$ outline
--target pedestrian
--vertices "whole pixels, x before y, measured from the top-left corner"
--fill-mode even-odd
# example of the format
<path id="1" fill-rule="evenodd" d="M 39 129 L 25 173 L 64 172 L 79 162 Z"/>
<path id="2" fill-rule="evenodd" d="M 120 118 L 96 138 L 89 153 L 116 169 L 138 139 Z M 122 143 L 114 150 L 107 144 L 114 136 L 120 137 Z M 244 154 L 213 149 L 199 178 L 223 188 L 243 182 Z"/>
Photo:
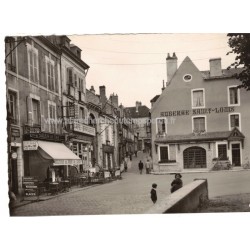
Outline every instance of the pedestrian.
<path id="1" fill-rule="evenodd" d="M 135 151 L 135 155 L 137 158 L 137 151 Z"/>
<path id="2" fill-rule="evenodd" d="M 147 161 L 145 164 L 146 170 L 146 174 L 149 174 L 150 172 L 150 163 L 148 158 Z"/>
<path id="3" fill-rule="evenodd" d="M 175 174 L 175 179 L 172 181 L 171 186 L 171 193 L 172 193 L 179 189 L 183 186 L 183 183 L 181 179 L 182 177 L 182 175 L 178 173 Z"/>
<path id="4" fill-rule="evenodd" d="M 157 199 L 157 191 L 156 193 L 157 184 L 153 183 L 152 186 L 151 193 L 150 191 L 151 197 L 151 199 L 154 204 L 156 203 Z"/>
<path id="5" fill-rule="evenodd" d="M 126 160 L 125 159 L 124 162 L 124 169 L 126 173 L 127 171 L 127 167 L 128 169 L 127 164 Z"/>
<path id="6" fill-rule="evenodd" d="M 139 165 L 138 163 L 140 174 L 142 174 L 142 172 L 144 165 L 140 159 Z"/>

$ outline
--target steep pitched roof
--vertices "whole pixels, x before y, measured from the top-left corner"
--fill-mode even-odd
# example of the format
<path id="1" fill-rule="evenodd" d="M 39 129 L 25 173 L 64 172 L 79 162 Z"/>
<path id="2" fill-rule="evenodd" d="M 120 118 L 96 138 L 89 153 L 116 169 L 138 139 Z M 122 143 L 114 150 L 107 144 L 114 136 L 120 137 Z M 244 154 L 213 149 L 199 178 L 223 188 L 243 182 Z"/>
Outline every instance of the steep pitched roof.
<path id="1" fill-rule="evenodd" d="M 161 95 L 156 95 L 155 97 L 150 100 L 150 102 L 156 102 L 157 100 L 160 96 Z"/>
<path id="2" fill-rule="evenodd" d="M 129 107 L 125 108 L 126 112 L 128 112 L 132 118 L 139 118 L 148 117 L 149 115 L 150 110 L 147 106 L 143 105 L 138 107 L 138 112 L 136 112 L 136 107 Z"/>

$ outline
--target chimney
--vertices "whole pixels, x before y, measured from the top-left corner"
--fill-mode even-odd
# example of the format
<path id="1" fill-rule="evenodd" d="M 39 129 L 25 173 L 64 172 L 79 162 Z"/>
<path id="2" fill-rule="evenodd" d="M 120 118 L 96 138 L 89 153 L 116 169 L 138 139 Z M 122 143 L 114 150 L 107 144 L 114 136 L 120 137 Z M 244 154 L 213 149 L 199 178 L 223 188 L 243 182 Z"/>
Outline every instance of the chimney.
<path id="1" fill-rule="evenodd" d="M 213 58 L 209 60 L 210 66 L 210 77 L 212 77 L 221 76 L 222 74 L 221 62 L 221 58 Z"/>
<path id="2" fill-rule="evenodd" d="M 94 95 L 95 94 L 95 90 L 93 84 L 90 89 L 90 93 L 91 91 Z"/>
<path id="3" fill-rule="evenodd" d="M 174 51 L 172 58 L 168 52 L 168 55 L 166 59 L 167 73 L 167 82 L 169 83 L 173 76 L 177 70 L 177 61 L 178 59 L 175 53 Z"/>
<path id="4" fill-rule="evenodd" d="M 163 79 L 163 83 L 162 92 L 163 92 L 165 88 L 164 80 Z"/>
<path id="5" fill-rule="evenodd" d="M 118 108 L 118 95 L 116 94 L 115 96 L 114 92 L 111 96 L 110 94 L 110 99 L 111 103 L 115 106 L 114 107 Z"/>
<path id="6" fill-rule="evenodd" d="M 104 106 L 104 104 L 107 100 L 106 95 L 106 88 L 103 84 L 103 86 L 99 86 L 100 94 L 100 101 Z"/>
<path id="7" fill-rule="evenodd" d="M 142 104 L 140 103 L 142 102 L 136 101 L 136 112 L 139 112 L 139 108 Z"/>

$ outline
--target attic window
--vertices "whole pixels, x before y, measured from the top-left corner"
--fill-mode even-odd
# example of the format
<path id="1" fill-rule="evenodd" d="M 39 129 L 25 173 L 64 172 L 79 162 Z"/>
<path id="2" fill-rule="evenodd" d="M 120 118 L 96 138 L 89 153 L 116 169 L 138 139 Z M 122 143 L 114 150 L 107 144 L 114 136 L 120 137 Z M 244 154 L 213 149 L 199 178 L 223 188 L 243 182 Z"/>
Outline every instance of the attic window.
<path id="1" fill-rule="evenodd" d="M 193 75 L 187 74 L 183 76 L 183 80 L 186 82 L 190 82 L 192 80 L 192 76 Z"/>

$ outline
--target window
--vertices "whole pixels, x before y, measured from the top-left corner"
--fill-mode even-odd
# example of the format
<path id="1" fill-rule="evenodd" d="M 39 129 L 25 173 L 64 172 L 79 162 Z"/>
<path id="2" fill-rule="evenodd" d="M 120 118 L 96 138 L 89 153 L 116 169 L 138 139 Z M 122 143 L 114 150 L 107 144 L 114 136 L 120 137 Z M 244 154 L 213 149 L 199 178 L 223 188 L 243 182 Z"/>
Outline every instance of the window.
<path id="1" fill-rule="evenodd" d="M 167 162 L 169 160 L 168 147 L 169 146 L 163 146 L 165 147 L 160 147 L 160 162 Z"/>
<path id="2" fill-rule="evenodd" d="M 8 100 L 8 109 L 10 118 L 10 122 L 13 124 L 17 124 L 17 94 L 15 92 L 11 91 L 9 91 Z"/>
<path id="3" fill-rule="evenodd" d="M 157 125 L 156 129 L 158 134 L 161 135 L 165 133 L 166 133 L 166 127 L 167 121 L 166 123 L 166 118 L 157 118 Z"/>
<path id="4" fill-rule="evenodd" d="M 198 89 L 196 90 L 192 90 L 192 107 L 195 108 L 200 108 L 205 107 L 204 92 L 204 90 L 202 89 Z"/>
<path id="5" fill-rule="evenodd" d="M 231 130 L 236 127 L 240 130 L 241 130 L 240 125 L 240 114 L 229 114 L 229 130 Z"/>
<path id="6" fill-rule="evenodd" d="M 49 131 L 53 133 L 56 133 L 56 106 L 53 104 L 49 104 Z"/>
<path id="7" fill-rule="evenodd" d="M 37 83 L 38 83 L 39 78 L 38 77 L 38 50 L 32 47 L 28 47 L 28 57 L 29 73 L 29 79 L 34 82 Z"/>
<path id="8" fill-rule="evenodd" d="M 74 86 L 77 87 L 77 74 L 74 74 Z"/>
<path id="9" fill-rule="evenodd" d="M 16 52 L 15 45 L 16 47 L 15 40 L 14 38 L 7 38 L 6 41 L 6 55 L 8 55 L 6 59 L 7 65 L 7 69 L 12 71 L 15 72 L 16 72 Z"/>
<path id="10" fill-rule="evenodd" d="M 73 85 L 73 69 L 71 68 L 67 68 L 67 84 Z"/>
<path id="11" fill-rule="evenodd" d="M 105 123 L 105 137 L 107 145 L 109 141 L 110 143 L 109 134 L 109 125 L 106 125 Z"/>
<path id="12" fill-rule="evenodd" d="M 40 109 L 39 104 L 40 104 L 38 100 L 34 99 L 32 99 L 32 113 L 33 121 L 33 125 L 40 125 Z"/>
<path id="13" fill-rule="evenodd" d="M 85 108 L 81 107 L 79 109 L 79 119 L 81 119 L 80 122 L 83 123 L 84 123 L 85 115 L 84 109 Z"/>
<path id="14" fill-rule="evenodd" d="M 56 90 L 55 85 L 55 71 L 54 62 L 52 60 L 48 59 L 46 61 L 47 77 L 47 85 L 49 90 L 54 91 Z"/>
<path id="15" fill-rule="evenodd" d="M 193 117 L 193 132 L 196 133 L 206 132 L 206 122 L 205 117 Z"/>
<path id="16" fill-rule="evenodd" d="M 225 144 L 219 144 L 218 147 L 218 156 L 219 160 L 227 160 L 227 145 Z"/>
<path id="17" fill-rule="evenodd" d="M 236 86 L 232 86 L 234 87 L 229 87 L 228 90 L 228 94 L 229 94 L 228 98 L 229 102 L 228 105 L 231 106 L 235 106 L 240 105 L 239 90 Z"/>
<path id="18" fill-rule="evenodd" d="M 190 82 L 192 80 L 192 76 L 193 75 L 187 74 L 183 76 L 183 80 L 186 82 Z"/>

